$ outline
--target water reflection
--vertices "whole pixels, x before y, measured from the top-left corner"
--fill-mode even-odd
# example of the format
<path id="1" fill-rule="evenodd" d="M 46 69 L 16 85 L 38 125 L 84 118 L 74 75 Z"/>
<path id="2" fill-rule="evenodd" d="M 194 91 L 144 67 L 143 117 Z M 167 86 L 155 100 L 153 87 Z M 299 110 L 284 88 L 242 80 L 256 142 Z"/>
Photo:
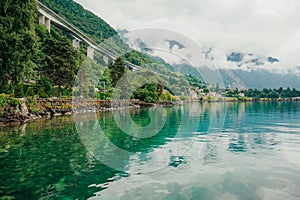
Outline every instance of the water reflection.
<path id="1" fill-rule="evenodd" d="M 295 113 L 299 105 L 298 103 L 284 102 L 266 102 L 264 103 L 239 103 L 235 104 L 231 103 L 227 106 L 227 113 L 226 120 L 223 132 L 230 133 L 230 140 L 228 146 L 228 150 L 235 152 L 244 152 L 249 151 L 254 152 L 253 149 L 264 148 L 274 149 L 276 145 L 280 144 L 280 140 L 277 138 L 277 134 L 284 133 L 292 133 L 291 130 L 297 130 L 293 133 L 300 133 L 300 129 L 294 128 L 300 119 L 298 115 L 293 116 L 291 113 Z M 288 121 L 290 123 L 281 123 Z"/>
<path id="2" fill-rule="evenodd" d="M 230 151 L 237 152 L 245 152 L 247 148 L 246 145 L 244 135 L 239 134 L 237 138 L 232 137 L 230 140 L 230 142 L 228 146 L 228 148 Z"/>
<path id="3" fill-rule="evenodd" d="M 267 102 L 265 103 L 203 103 L 185 104 L 180 107 L 167 108 L 165 125 L 158 133 L 148 138 L 140 138 L 127 134 L 119 128 L 114 120 L 112 113 L 99 113 L 95 116 L 82 116 L 74 123 L 72 117 L 64 117 L 38 121 L 31 124 L 4 128 L 0 129 L 0 196 L 19 199 L 123 199 L 229 199 L 271 199 L 278 198 L 295 199 L 300 198 L 298 187 L 300 183 L 300 163 L 297 159 L 300 155 L 300 128 L 299 124 L 300 114 L 300 104 L 288 102 Z M 128 114 L 137 125 L 146 126 L 151 123 L 150 111 L 146 109 L 131 110 Z M 124 171 L 119 171 L 105 165 L 101 161 L 114 161 Z M 77 125 L 85 134 L 77 134 L 76 127 Z M 100 135 L 97 130 L 100 125 L 105 134 Z M 151 171 L 159 166 L 165 166 L 157 171 Z M 124 156 L 119 152 L 123 151 L 130 152 Z M 115 145 L 118 149 L 111 148 L 111 144 Z M 106 160 L 100 160 L 99 155 Z"/>
<path id="4" fill-rule="evenodd" d="M 1 147 L 5 147 L 5 151 L 0 152 L 0 164 L 1 168 L 0 175 L 0 196 L 6 196 L 7 199 L 11 198 L 22 199 L 50 199 L 69 198 L 74 199 L 78 197 L 86 198 L 92 195 L 94 191 L 99 191 L 99 188 L 95 189 L 87 189 L 91 182 L 107 182 L 107 179 L 113 177 L 117 172 L 109 168 L 90 157 L 87 151 L 81 143 L 78 136 L 75 131 L 75 128 L 70 117 L 63 118 L 63 117 L 45 121 L 43 120 L 25 126 L 15 127 L 8 127 L 1 130 Z"/>
<path id="5" fill-rule="evenodd" d="M 159 150 L 158 147 L 166 143 L 167 138 L 170 139 L 175 138 L 177 133 L 181 116 L 181 109 L 171 108 L 166 111 L 166 121 L 162 128 L 158 132 L 154 129 L 155 134 L 148 138 L 139 138 L 133 134 L 129 134 L 123 130 L 129 130 L 134 125 L 131 123 L 123 123 L 129 120 L 123 118 L 121 117 L 133 116 L 139 113 L 136 111 L 123 111 L 128 113 L 121 113 L 118 117 L 119 123 L 117 124 L 114 113 L 106 113 L 101 118 L 86 116 L 83 120 L 82 116 L 76 116 L 75 121 L 76 127 L 79 133 L 81 140 L 91 154 L 103 163 L 113 168 L 124 171 L 128 168 L 128 164 L 134 160 L 140 163 L 150 160 L 154 162 L 152 167 L 158 167 L 154 164 L 165 162 L 164 157 L 163 159 L 151 156 L 154 150 Z M 158 110 L 140 110 L 140 117 L 137 123 L 144 124 L 148 124 L 150 112 L 154 113 L 155 116 Z M 123 120 L 122 127 L 121 128 L 119 122 Z"/>

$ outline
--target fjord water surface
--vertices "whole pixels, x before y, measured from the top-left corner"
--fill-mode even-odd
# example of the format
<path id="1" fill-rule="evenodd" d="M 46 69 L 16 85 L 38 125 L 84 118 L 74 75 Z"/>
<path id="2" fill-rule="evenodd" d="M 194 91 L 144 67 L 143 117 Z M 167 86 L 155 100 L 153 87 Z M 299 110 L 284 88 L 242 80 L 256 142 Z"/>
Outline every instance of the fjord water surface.
<path id="1" fill-rule="evenodd" d="M 202 103 L 197 102 L 165 109 L 163 112 L 158 108 L 119 111 L 119 124 L 114 120 L 115 112 L 99 113 L 92 118 L 88 117 L 83 119 L 70 117 L 62 117 L 49 120 L 42 120 L 26 125 L 2 128 L 0 132 L 0 199 L 68 199 L 250 199 L 300 199 L 300 103 L 296 102 L 234 103 Z M 152 128 L 148 129 L 158 132 L 148 137 L 137 137 L 136 132 L 145 130 L 137 127 L 146 127 L 150 124 L 158 125 L 159 129 Z M 130 116 L 137 126 L 129 122 L 124 116 Z M 98 135 L 99 130 L 104 133 Z"/>

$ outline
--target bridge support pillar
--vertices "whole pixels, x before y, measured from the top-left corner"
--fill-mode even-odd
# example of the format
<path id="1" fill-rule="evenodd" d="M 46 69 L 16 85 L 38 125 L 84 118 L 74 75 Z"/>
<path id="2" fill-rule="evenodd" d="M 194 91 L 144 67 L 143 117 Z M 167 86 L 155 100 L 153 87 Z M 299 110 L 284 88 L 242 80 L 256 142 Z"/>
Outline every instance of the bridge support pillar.
<path id="1" fill-rule="evenodd" d="M 51 22 L 52 21 L 43 15 L 40 15 L 39 18 L 39 24 L 44 25 L 45 25 L 48 31 L 50 32 Z"/>
<path id="2" fill-rule="evenodd" d="M 103 58 L 104 63 L 107 65 L 109 65 L 109 57 L 104 55 Z"/>
<path id="3" fill-rule="evenodd" d="M 45 16 L 41 15 L 39 17 L 39 24 L 40 24 L 44 25 L 45 23 Z"/>
<path id="4" fill-rule="evenodd" d="M 87 57 L 88 57 L 93 60 L 94 58 L 94 48 L 92 46 L 88 46 L 87 51 Z"/>
<path id="5" fill-rule="evenodd" d="M 73 38 L 72 43 L 73 47 L 77 50 L 81 49 L 80 48 L 80 40 L 76 38 Z"/>
<path id="6" fill-rule="evenodd" d="M 45 25 L 48 31 L 50 32 L 51 26 L 51 20 L 47 18 L 45 18 Z"/>

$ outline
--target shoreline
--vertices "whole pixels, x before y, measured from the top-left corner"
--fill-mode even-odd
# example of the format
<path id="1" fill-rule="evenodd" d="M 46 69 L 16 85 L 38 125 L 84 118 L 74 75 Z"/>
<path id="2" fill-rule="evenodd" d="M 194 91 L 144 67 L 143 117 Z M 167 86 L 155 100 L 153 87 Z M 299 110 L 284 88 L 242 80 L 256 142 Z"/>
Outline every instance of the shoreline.
<path id="1" fill-rule="evenodd" d="M 137 100 L 122 100 L 118 101 L 104 100 L 94 100 L 92 99 L 88 100 L 76 99 L 36 99 L 28 101 L 24 98 L 20 99 L 21 103 L 22 102 L 20 106 L 14 107 L 0 107 L 1 114 L 0 119 L 0 128 L 3 127 L 15 125 L 20 125 L 28 123 L 44 118 L 48 119 L 54 117 L 65 116 L 69 116 L 75 113 L 90 113 L 107 112 L 116 110 L 135 109 L 145 108 L 155 106 L 172 107 L 176 105 L 181 105 L 185 103 L 190 103 L 193 101 L 178 101 L 174 102 L 168 101 L 158 101 L 153 103 L 149 103 Z M 237 98 L 220 98 L 217 99 L 194 100 L 195 102 L 204 103 L 241 102 L 239 103 L 248 102 L 300 102 L 300 98 L 271 99 L 265 98 L 258 99 L 248 98 L 239 99 Z"/>
<path id="2" fill-rule="evenodd" d="M 141 101 L 135 100 L 122 100 L 118 101 L 100 100 L 95 100 L 91 99 L 87 100 L 77 99 L 36 99 L 28 101 L 24 98 L 20 98 L 21 104 L 17 106 L 12 106 L 0 107 L 0 127 L 4 127 L 14 125 L 20 125 L 28 123 L 44 118 L 48 118 L 64 116 L 69 116 L 75 113 L 83 113 L 81 114 L 90 113 L 107 112 L 116 110 L 135 109 L 150 107 L 155 106 L 160 106 L 169 107 L 174 105 L 174 102 L 166 101 L 160 101 L 153 103 L 149 103 Z"/>

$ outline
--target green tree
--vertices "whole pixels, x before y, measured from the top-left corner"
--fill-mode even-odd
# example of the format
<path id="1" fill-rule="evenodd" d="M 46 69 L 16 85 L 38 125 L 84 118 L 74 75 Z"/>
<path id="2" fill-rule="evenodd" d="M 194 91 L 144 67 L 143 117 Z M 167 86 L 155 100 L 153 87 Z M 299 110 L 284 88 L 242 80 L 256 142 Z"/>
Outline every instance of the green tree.
<path id="1" fill-rule="evenodd" d="M 37 80 L 37 81 L 34 87 L 35 94 L 37 94 L 41 97 L 45 98 L 46 97 L 50 97 L 53 93 L 53 87 L 51 81 L 46 77 L 42 77 L 41 79 Z"/>
<path id="2" fill-rule="evenodd" d="M 37 50 L 38 44 L 35 32 L 35 24 L 37 17 L 37 5 L 36 0 L 18 0 L 14 1 L 8 0 L 1 0 L 0 3 L 0 64 L 1 68 L 0 73 L 0 92 L 12 92 L 10 91 L 3 91 L 8 88 L 13 88 L 6 86 L 11 82 L 13 86 L 19 84 L 28 73 L 31 72 L 34 65 L 32 59 Z"/>
<path id="3" fill-rule="evenodd" d="M 171 101 L 172 100 L 172 96 L 169 91 L 163 91 L 162 94 L 161 94 L 159 99 L 162 100 L 167 101 Z"/>
<path id="4" fill-rule="evenodd" d="M 110 96 L 109 91 L 111 88 L 111 74 L 109 68 L 106 67 L 104 70 L 103 74 L 100 76 L 98 84 L 98 88 L 100 89 L 101 99 L 105 99 Z"/>
<path id="5" fill-rule="evenodd" d="M 153 102 L 159 100 L 158 91 L 162 88 L 160 88 L 161 86 L 157 84 L 145 84 L 145 85 L 137 89 L 133 94 L 135 99 L 138 99 L 142 101 L 149 102 Z M 159 92 L 160 96 L 161 94 L 161 92 Z"/>
<path id="6" fill-rule="evenodd" d="M 122 57 L 118 57 L 113 64 L 109 66 L 111 79 L 112 80 L 111 83 L 114 88 L 117 84 L 119 80 L 125 73 L 125 63 L 123 58 Z"/>
<path id="7" fill-rule="evenodd" d="M 33 87 L 28 87 L 27 91 L 26 92 L 26 96 L 29 97 L 30 96 L 31 97 L 35 95 L 35 93 Z"/>
<path id="8" fill-rule="evenodd" d="M 291 93 L 292 92 L 290 88 L 288 87 L 284 90 L 283 95 L 283 97 L 288 98 L 290 98 L 292 96 Z"/>
<path id="9" fill-rule="evenodd" d="M 14 96 L 14 97 L 19 98 L 25 97 L 24 96 L 23 85 L 22 84 L 18 84 L 14 86 L 14 94 L 13 92 Z"/>
<path id="10" fill-rule="evenodd" d="M 98 86 L 101 90 L 106 90 L 110 88 L 111 86 L 111 74 L 110 70 L 106 67 L 104 70 L 103 74 L 100 76 Z"/>
<path id="11" fill-rule="evenodd" d="M 62 85 L 70 90 L 74 83 L 75 77 L 79 68 L 79 56 L 78 52 L 74 49 L 66 38 L 61 38 L 63 39 L 57 40 L 50 37 L 47 41 L 44 51 L 46 55 L 46 60 L 45 58 L 46 63 L 41 70 L 43 75 L 44 75 L 56 85 L 58 86 L 59 95 L 61 98 L 62 90 Z"/>
<path id="12" fill-rule="evenodd" d="M 101 65 L 100 65 L 89 59 L 85 59 L 83 63 L 80 65 L 80 69 L 77 74 L 76 86 L 77 85 L 79 90 L 75 91 L 77 96 L 78 95 L 85 97 L 83 98 L 94 98 L 95 94 L 95 88 L 98 81 L 97 80 L 101 74 Z"/>

